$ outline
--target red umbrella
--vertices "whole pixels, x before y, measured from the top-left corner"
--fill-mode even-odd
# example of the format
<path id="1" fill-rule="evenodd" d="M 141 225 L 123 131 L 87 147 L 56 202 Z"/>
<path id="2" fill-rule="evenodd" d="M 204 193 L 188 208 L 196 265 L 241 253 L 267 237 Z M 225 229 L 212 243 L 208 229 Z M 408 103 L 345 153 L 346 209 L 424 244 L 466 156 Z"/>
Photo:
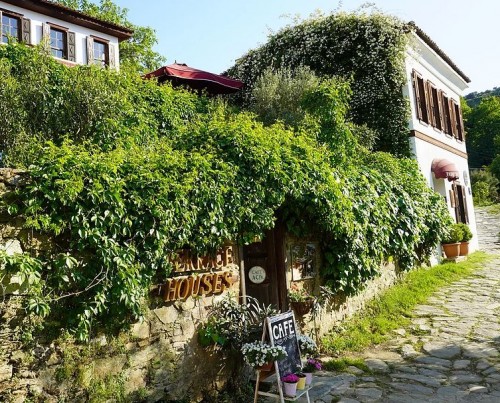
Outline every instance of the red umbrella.
<path id="1" fill-rule="evenodd" d="M 198 91 L 206 90 L 210 95 L 227 94 L 236 92 L 243 87 L 243 82 L 233 79 L 212 73 L 190 67 L 185 64 L 179 64 L 175 63 L 170 65 L 162 67 L 155 71 L 146 74 L 146 78 L 158 77 L 158 82 L 161 83 L 167 80 L 171 82 L 173 86 L 185 86 Z"/>

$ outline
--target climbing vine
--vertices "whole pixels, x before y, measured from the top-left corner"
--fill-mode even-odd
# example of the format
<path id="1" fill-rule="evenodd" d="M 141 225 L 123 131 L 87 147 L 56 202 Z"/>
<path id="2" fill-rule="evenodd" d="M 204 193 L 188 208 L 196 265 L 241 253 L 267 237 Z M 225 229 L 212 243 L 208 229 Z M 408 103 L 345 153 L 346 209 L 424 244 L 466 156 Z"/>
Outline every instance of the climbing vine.
<path id="1" fill-rule="evenodd" d="M 377 132 L 378 140 L 375 146 L 375 150 L 386 151 L 399 156 L 409 156 L 407 120 L 408 107 L 402 91 L 405 80 L 404 64 L 405 50 L 408 43 L 407 25 L 396 18 L 375 12 L 371 14 L 361 13 L 339 13 L 326 16 L 315 16 L 293 25 L 289 25 L 276 33 L 270 35 L 267 43 L 239 58 L 234 66 L 227 71 L 230 76 L 239 78 L 245 82 L 244 92 L 235 98 L 236 102 L 246 107 L 251 107 L 253 89 L 260 76 L 269 68 L 285 68 L 294 69 L 305 65 L 321 77 L 340 76 L 350 80 L 353 93 L 349 106 L 350 110 L 349 119 L 359 125 L 366 125 Z"/>
<path id="2" fill-rule="evenodd" d="M 33 315 L 70 330 L 81 340 L 88 339 L 98 327 L 125 324 L 132 317 L 140 317 L 150 287 L 170 275 L 169 256 L 179 248 L 188 247 L 201 254 L 210 254 L 228 240 L 250 242 L 281 219 L 294 233 L 315 232 L 325 241 L 324 279 L 334 291 L 355 292 L 377 273 L 382 262 L 391 255 L 404 268 L 410 268 L 424 259 L 440 238 L 449 217 L 441 198 L 429 189 L 415 162 L 382 153 L 370 153 L 358 144 L 346 120 L 350 90 L 345 80 L 323 80 L 308 93 L 304 104 L 310 124 L 291 129 L 280 123 L 264 126 L 251 113 L 236 112 L 228 105 L 104 70 L 85 67 L 47 69 L 45 80 L 37 81 L 38 90 L 30 87 L 32 76 L 28 67 L 23 68 L 20 62 L 51 63 L 41 59 L 37 49 L 17 49 L 4 50 L 0 73 L 11 85 L 55 98 L 68 119 L 58 120 L 47 119 L 52 115 L 30 115 L 30 105 L 25 98 L 14 98 L 12 104 L 1 104 L 5 111 L 17 110 L 23 120 L 29 116 L 35 122 L 21 120 L 21 126 L 32 141 L 30 149 L 17 160 L 21 167 L 29 161 L 29 181 L 2 201 L 2 208 L 13 216 L 23 216 L 27 227 L 50 238 L 54 248 L 33 256 L 0 254 L 0 267 L 8 273 L 22 275 L 27 288 L 24 308 Z M 72 108 L 75 99 L 89 99 L 102 86 L 107 94 L 96 106 L 102 107 L 103 115 L 96 114 L 93 103 L 86 105 L 90 114 L 76 119 Z M 9 144 L 7 158 L 14 165 L 18 156 L 13 151 L 21 144 L 16 131 L 6 131 L 7 137 L 16 140 Z M 77 77 L 84 77 L 90 85 L 73 86 Z M 36 127 L 49 130 L 49 135 L 37 137 Z M 114 90 L 109 79 L 119 84 Z"/>

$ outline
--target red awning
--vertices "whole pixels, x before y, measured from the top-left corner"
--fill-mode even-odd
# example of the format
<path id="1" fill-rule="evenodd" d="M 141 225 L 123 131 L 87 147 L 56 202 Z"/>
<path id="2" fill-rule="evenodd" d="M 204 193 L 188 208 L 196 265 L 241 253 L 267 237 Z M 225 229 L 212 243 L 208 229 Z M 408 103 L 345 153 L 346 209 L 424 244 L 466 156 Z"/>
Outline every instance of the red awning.
<path id="1" fill-rule="evenodd" d="M 189 67 L 185 64 L 179 64 L 175 63 L 167 66 L 164 66 L 157 70 L 146 74 L 145 78 L 151 78 L 156 77 L 160 83 L 167 80 L 171 81 L 173 86 L 179 86 L 184 85 L 197 91 L 206 90 L 210 95 L 224 94 L 228 94 L 236 92 L 243 87 L 243 82 L 223 76 Z"/>
<path id="2" fill-rule="evenodd" d="M 442 178 L 451 181 L 455 180 L 459 178 L 459 171 L 454 163 L 446 159 L 435 159 L 432 163 L 431 170 L 435 175 L 436 179 Z"/>

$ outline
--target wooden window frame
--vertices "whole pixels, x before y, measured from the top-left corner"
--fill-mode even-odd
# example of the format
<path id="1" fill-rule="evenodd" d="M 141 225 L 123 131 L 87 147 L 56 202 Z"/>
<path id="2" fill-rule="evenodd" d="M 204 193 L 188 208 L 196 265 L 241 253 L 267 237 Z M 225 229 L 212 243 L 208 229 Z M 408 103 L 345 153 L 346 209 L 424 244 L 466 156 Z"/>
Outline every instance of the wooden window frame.
<path id="1" fill-rule="evenodd" d="M 105 52 L 104 53 L 105 57 L 103 66 L 108 67 L 110 64 L 110 41 L 103 38 L 98 37 L 91 35 L 92 41 L 92 64 L 98 65 L 102 65 L 102 63 L 96 63 L 96 60 L 102 60 L 100 59 L 95 59 L 94 55 L 95 47 L 94 47 L 96 42 L 100 44 L 104 45 Z"/>
<path id="2" fill-rule="evenodd" d="M 450 104 L 451 106 L 451 98 L 447 96 L 447 94 L 443 91 L 441 92 L 442 98 L 443 120 L 443 132 L 451 137 L 452 136 L 454 135 L 453 126 L 453 113 L 452 115 Z"/>
<path id="3" fill-rule="evenodd" d="M 69 29 L 60 26 L 55 24 L 49 23 L 47 23 L 49 27 L 49 44 L 51 52 L 51 54 L 53 50 L 60 51 L 61 49 L 63 53 L 62 57 L 55 56 L 53 53 L 52 56 L 59 59 L 68 60 L 68 33 Z M 52 33 L 53 31 L 62 33 L 63 35 L 63 48 L 56 48 L 52 46 Z"/>
<path id="4" fill-rule="evenodd" d="M 3 18 L 4 16 L 13 19 L 17 20 L 18 25 L 17 28 L 17 41 L 20 42 L 22 41 L 22 33 L 23 15 L 18 13 L 12 12 L 8 10 L 0 9 L 0 43 L 8 43 L 3 41 Z"/>
<path id="5" fill-rule="evenodd" d="M 455 211 L 456 222 L 459 223 L 469 224 L 469 218 L 466 195 L 467 193 L 465 186 L 460 184 L 458 181 L 454 181 L 452 185 L 452 189 L 450 195 L 450 197 L 453 192 L 454 203 L 453 207 Z"/>
<path id="6" fill-rule="evenodd" d="M 453 111 L 454 109 L 454 126 L 456 129 L 456 139 L 461 142 L 465 141 L 464 140 L 464 127 L 462 114 L 460 105 L 453 99 L 451 100 Z"/>

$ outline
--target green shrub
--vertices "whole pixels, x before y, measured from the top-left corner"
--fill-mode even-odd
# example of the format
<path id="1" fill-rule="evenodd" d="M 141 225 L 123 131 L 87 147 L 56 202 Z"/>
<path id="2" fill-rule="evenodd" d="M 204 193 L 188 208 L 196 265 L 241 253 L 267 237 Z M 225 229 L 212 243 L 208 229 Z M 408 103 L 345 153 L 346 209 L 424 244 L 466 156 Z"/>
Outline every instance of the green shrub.
<path id="1" fill-rule="evenodd" d="M 464 238 L 465 237 L 463 229 L 461 224 L 453 224 L 449 227 L 447 235 L 443 238 L 442 242 L 443 244 L 447 244 L 461 242 Z"/>
<path id="2" fill-rule="evenodd" d="M 462 237 L 460 240 L 460 242 L 468 242 L 472 239 L 473 235 L 473 234 L 468 225 L 463 223 L 458 223 L 457 225 L 460 229 L 462 232 Z"/>

